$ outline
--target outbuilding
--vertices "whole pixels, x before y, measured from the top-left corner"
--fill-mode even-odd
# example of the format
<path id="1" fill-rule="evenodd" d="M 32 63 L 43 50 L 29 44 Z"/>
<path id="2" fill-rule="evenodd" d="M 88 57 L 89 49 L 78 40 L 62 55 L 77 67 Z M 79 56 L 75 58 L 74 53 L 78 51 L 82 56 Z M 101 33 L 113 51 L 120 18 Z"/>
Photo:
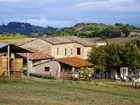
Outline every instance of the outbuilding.
<path id="1" fill-rule="evenodd" d="M 34 76 L 43 77 L 55 78 L 59 78 L 60 65 L 59 62 L 54 59 L 54 57 L 39 50 L 34 48 L 30 48 L 28 49 L 34 53 L 32 53 L 30 54 L 29 65 L 29 74 Z M 16 56 L 19 57 L 23 58 L 24 60 L 24 70 L 26 70 L 27 66 L 26 67 L 27 58 L 26 54 L 21 53 L 17 53 Z"/>
<path id="2" fill-rule="evenodd" d="M 9 76 L 7 77 L 11 76 L 11 73 L 16 75 L 16 73 L 20 73 L 17 75 L 21 74 L 22 71 L 18 72 L 16 71 L 18 70 L 14 70 L 14 72 L 11 67 L 11 61 L 13 57 L 15 61 L 15 62 L 19 63 L 15 60 L 15 54 L 18 53 L 25 53 L 27 57 L 27 76 L 29 76 L 29 53 L 33 53 L 32 52 L 26 49 L 20 47 L 13 44 L 7 44 L 1 43 L 0 46 L 0 51 L 1 55 L 4 55 L 6 59 L 7 59 L 5 63 L 6 65 L 6 69 L 5 73 L 6 71 L 6 76 Z M 23 61 L 19 62 L 22 63 L 22 62 Z M 21 67 L 22 69 L 22 64 Z M 1 63 L 3 63 L 2 61 Z"/>

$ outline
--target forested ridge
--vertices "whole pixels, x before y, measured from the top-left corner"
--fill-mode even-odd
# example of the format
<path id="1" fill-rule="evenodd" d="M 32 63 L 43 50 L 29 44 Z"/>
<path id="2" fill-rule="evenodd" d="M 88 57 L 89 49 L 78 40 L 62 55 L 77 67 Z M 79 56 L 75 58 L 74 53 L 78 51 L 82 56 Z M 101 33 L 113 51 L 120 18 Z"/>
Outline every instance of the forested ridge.
<path id="1" fill-rule="evenodd" d="M 43 27 L 32 25 L 29 23 L 15 22 L 11 22 L 6 25 L 1 25 L 0 28 L 0 34 L 3 35 L 16 35 L 17 33 L 23 35 L 30 37 L 34 37 L 49 36 L 63 36 L 74 35 L 80 37 L 95 37 L 108 38 L 112 38 L 121 37 L 121 36 L 125 37 L 129 36 L 130 32 L 133 31 L 139 31 L 140 29 L 140 27 L 138 27 L 131 25 L 127 24 L 117 23 L 113 25 L 108 25 L 101 23 L 80 23 L 73 25 L 75 26 L 61 28 L 61 29 L 48 26 L 47 27 Z"/>

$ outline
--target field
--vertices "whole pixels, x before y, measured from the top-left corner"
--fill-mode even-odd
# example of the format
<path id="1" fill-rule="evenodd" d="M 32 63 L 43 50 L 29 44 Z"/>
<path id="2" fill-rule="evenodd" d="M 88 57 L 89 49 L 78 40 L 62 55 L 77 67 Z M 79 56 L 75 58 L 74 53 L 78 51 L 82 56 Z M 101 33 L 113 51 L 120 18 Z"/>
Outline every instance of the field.
<path id="1" fill-rule="evenodd" d="M 4 40 L 0 40 L 0 42 L 6 43 L 10 43 L 14 44 L 19 45 L 26 43 L 26 42 L 34 40 L 36 38 L 21 38 L 19 39 L 14 39 Z"/>
<path id="2" fill-rule="evenodd" d="M 140 105 L 140 89 L 135 89 L 131 87 L 131 83 L 118 83 L 109 81 L 97 80 L 90 83 L 81 81 L 78 83 L 69 81 L 65 81 L 64 83 L 60 80 L 51 80 L 34 78 L 26 79 L 27 78 L 21 79 L 13 79 L 9 78 L 11 79 L 0 79 L 0 105 Z"/>
<path id="3" fill-rule="evenodd" d="M 140 36 L 135 36 L 137 37 L 123 37 L 113 38 L 107 39 L 107 42 L 111 44 L 113 43 L 117 44 L 121 44 L 121 45 L 125 43 L 130 41 L 137 40 L 139 39 L 140 41 Z"/>

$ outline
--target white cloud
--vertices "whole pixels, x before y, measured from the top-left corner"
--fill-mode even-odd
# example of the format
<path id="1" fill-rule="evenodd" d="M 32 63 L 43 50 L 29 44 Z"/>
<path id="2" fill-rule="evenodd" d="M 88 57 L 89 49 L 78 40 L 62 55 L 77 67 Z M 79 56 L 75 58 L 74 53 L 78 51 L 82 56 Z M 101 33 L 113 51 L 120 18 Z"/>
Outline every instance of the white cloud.
<path id="1" fill-rule="evenodd" d="M 65 20 L 61 20 L 57 19 L 58 20 L 54 19 L 49 19 L 45 17 L 41 17 L 43 18 L 23 18 L 25 19 L 18 18 L 4 19 L 0 20 L 4 23 L 1 24 L 4 24 L 6 20 L 6 23 L 13 21 L 25 22 L 30 23 L 34 25 L 38 25 L 46 27 L 46 26 L 61 27 L 71 26 L 75 24 L 74 23 L 70 21 Z"/>
<path id="2" fill-rule="evenodd" d="M 43 17 L 39 19 L 33 19 L 25 20 L 25 22 L 29 22 L 35 25 L 37 25 L 41 24 L 43 26 L 50 26 L 56 27 L 60 27 L 64 26 L 62 27 L 70 26 L 74 25 L 74 23 L 70 21 L 62 20 L 49 19 L 44 17 Z"/>
<path id="3" fill-rule="evenodd" d="M 70 26 L 78 22 L 113 22 L 124 22 L 124 21 L 129 23 L 130 22 L 132 23 L 137 21 L 140 20 L 140 8 L 139 10 L 140 4 L 140 0 L 0 0 L 0 23 L 6 23 L 12 21 L 30 22 L 31 23 L 37 25 L 48 26 L 46 25 L 53 26 L 61 27 L 66 26 Z"/>
<path id="4" fill-rule="evenodd" d="M 84 7 L 82 8 L 93 9 L 91 8 L 95 9 L 112 11 L 126 12 L 129 11 L 127 12 L 134 11 L 139 11 L 139 9 L 138 9 L 140 5 L 140 4 L 138 4 L 134 1 L 136 0 L 109 0 L 95 1 L 91 1 L 93 0 L 86 2 L 81 2 L 76 5 L 79 7 Z"/>

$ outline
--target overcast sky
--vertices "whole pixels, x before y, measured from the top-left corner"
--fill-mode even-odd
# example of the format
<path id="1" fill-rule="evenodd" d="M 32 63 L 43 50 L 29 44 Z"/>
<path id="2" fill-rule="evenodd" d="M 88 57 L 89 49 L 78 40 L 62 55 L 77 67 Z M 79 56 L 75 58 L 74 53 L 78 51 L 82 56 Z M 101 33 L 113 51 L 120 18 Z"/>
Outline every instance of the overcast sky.
<path id="1" fill-rule="evenodd" d="M 140 27 L 140 0 L 0 0 L 0 24 L 5 24 L 11 21 L 28 22 L 34 24 L 34 25 L 47 26 L 61 27 L 74 25 L 74 24 L 82 22 L 93 22 L 111 24 L 118 22 L 126 23 L 134 25 L 139 25 Z"/>

